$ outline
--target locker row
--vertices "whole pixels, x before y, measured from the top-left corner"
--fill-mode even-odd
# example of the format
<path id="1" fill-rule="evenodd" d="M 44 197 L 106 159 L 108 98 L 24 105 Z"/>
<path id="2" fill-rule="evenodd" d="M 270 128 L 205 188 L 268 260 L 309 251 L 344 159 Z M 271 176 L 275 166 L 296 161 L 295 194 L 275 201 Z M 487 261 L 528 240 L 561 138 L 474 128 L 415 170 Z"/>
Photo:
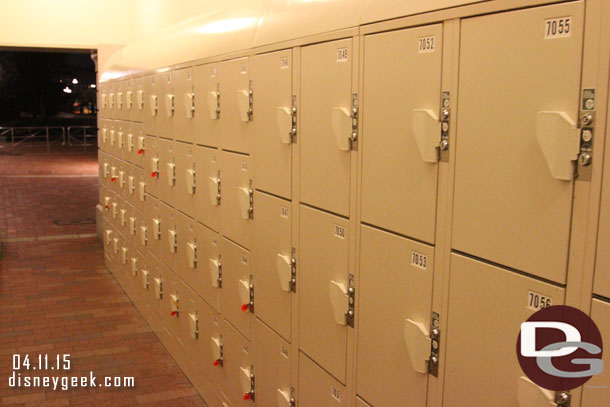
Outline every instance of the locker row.
<path id="1" fill-rule="evenodd" d="M 194 338 L 192 314 L 214 314 L 198 321 L 200 330 L 219 332 L 218 341 L 242 345 L 241 365 L 219 363 L 224 379 L 203 375 L 214 390 L 202 393 L 210 405 L 227 406 L 464 406 L 526 407 L 549 404 L 524 378 L 515 354 L 515 339 L 521 323 L 542 306 L 529 301 L 544 296 L 554 305 L 573 303 L 568 294 L 584 279 L 573 263 L 583 228 L 601 229 L 591 292 L 584 294 L 604 338 L 610 338 L 610 284 L 607 216 L 593 226 L 580 213 L 603 157 L 592 146 L 603 145 L 603 127 L 596 127 L 607 106 L 585 79 L 585 1 L 574 1 L 474 16 L 439 23 L 434 17 L 410 27 L 363 28 L 352 35 L 337 35 L 176 66 L 100 84 L 100 199 L 103 205 L 110 268 L 135 297 L 146 291 L 141 275 L 152 273 L 151 293 L 144 301 L 167 339 L 181 344 L 177 354 L 189 358 L 209 345 L 209 336 Z M 574 396 L 582 407 L 595 407 L 608 397 L 608 388 L 598 387 L 610 377 L 607 371 Z M 570 35 L 544 34 L 545 23 L 570 16 Z M 187 298 L 209 311 L 175 310 Z M 606 213 L 610 196 L 608 170 L 601 200 Z M 133 279 L 133 257 L 146 271 Z M 284 372 L 272 381 L 260 371 Z M 170 297 L 159 298 L 158 279 Z"/>

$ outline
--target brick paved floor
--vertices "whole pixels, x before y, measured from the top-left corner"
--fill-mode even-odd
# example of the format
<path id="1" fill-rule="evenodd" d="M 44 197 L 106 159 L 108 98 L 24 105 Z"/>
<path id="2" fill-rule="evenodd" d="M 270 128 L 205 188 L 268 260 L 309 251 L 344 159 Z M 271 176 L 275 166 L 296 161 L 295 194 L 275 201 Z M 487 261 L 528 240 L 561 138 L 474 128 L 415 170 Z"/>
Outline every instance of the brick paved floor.
<path id="1" fill-rule="evenodd" d="M 103 249 L 100 242 L 91 237 L 2 243 L 3 257 L 0 261 L 0 406 L 205 406 L 205 404 L 103 264 Z M 12 374 L 12 354 L 28 355 L 35 366 L 38 362 L 38 355 L 48 354 L 49 360 L 55 361 L 56 355 L 70 354 L 71 369 L 67 372 L 48 370 L 21 370 L 22 376 L 88 376 L 90 371 L 99 379 L 108 376 L 134 376 L 136 386 L 130 389 L 78 388 L 65 391 L 42 388 L 10 388 L 8 379 Z M 12 214 L 18 220 L 15 234 L 28 233 L 75 233 L 68 227 L 31 225 L 49 220 L 41 215 L 29 216 L 27 211 L 10 213 L 22 204 L 37 212 L 37 205 L 45 205 L 45 210 L 38 208 L 41 213 L 56 209 L 56 213 L 70 214 L 56 192 L 57 184 L 48 182 L 37 184 L 45 199 L 31 197 L 32 184 L 23 179 L 12 179 L 8 187 L 3 187 L 0 199 L 1 216 L 3 220 Z M 97 200 L 97 192 L 71 179 L 69 188 L 73 191 L 83 188 L 80 194 L 72 195 L 74 201 L 82 204 Z M 59 167 L 64 171 L 72 170 L 68 159 Z M 44 169 L 44 160 L 40 159 L 37 169 Z M 7 185 L 4 179 L 0 179 L 0 185 Z M 89 225 L 93 234 L 96 225 Z M 7 199 L 17 201 L 8 204 Z"/>

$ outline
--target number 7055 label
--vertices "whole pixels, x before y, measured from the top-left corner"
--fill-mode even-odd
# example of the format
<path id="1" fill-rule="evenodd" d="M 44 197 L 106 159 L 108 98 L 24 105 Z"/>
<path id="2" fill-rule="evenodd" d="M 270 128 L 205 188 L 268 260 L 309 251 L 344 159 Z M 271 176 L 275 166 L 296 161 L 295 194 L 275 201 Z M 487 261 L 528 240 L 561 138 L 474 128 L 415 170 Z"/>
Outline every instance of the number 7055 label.
<path id="1" fill-rule="evenodd" d="M 555 18 L 545 20 L 545 32 L 544 39 L 567 37 L 571 35 L 572 26 L 571 17 L 567 17 Z"/>

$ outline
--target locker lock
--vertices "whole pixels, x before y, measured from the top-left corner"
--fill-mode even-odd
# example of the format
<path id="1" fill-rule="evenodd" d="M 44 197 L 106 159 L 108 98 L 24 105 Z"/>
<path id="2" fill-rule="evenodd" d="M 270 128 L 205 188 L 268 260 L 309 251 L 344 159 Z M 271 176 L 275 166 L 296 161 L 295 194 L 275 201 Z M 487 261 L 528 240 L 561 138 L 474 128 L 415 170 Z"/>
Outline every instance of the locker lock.
<path id="1" fill-rule="evenodd" d="M 144 150 L 142 147 L 140 150 L 139 148 L 137 153 L 138 155 L 142 155 L 144 154 Z"/>

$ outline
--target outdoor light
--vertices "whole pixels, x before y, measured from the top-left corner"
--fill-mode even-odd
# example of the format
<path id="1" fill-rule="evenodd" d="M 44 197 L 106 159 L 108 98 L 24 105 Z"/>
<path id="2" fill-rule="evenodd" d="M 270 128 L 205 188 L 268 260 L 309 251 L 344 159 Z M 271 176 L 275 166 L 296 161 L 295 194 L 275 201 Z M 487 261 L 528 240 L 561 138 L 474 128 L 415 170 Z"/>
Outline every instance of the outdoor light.
<path id="1" fill-rule="evenodd" d="M 79 83 L 77 79 L 75 77 L 72 81 L 73 84 L 78 84 Z"/>
<path id="2" fill-rule="evenodd" d="M 96 88 L 96 84 L 90 84 L 89 87 L 92 88 Z"/>
<path id="3" fill-rule="evenodd" d="M 67 85 L 63 90 L 63 92 L 68 93 L 68 94 L 73 92 L 72 91 Z"/>

